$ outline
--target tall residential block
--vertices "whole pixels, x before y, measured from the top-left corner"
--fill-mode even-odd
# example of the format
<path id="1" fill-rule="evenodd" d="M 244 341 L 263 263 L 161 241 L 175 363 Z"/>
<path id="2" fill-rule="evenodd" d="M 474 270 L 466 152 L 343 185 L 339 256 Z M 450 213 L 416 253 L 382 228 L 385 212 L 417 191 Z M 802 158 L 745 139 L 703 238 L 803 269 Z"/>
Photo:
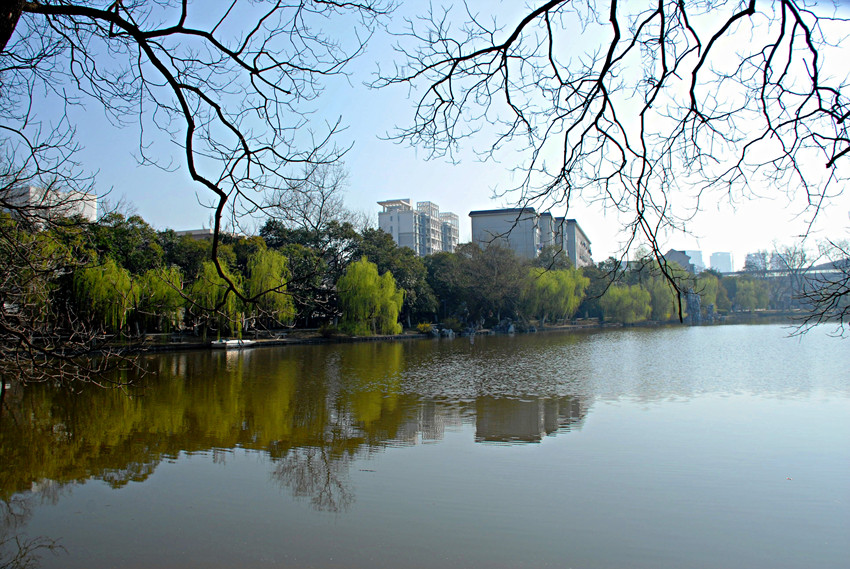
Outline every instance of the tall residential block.
<path id="1" fill-rule="evenodd" d="M 401 247 L 410 247 L 419 257 L 443 251 L 453 252 L 457 245 L 459 236 L 459 216 L 450 212 L 440 212 L 439 207 L 431 201 L 417 202 L 415 210 L 409 199 L 395 199 L 377 202 L 383 208 L 379 215 L 379 228 L 392 236 L 395 242 Z"/>

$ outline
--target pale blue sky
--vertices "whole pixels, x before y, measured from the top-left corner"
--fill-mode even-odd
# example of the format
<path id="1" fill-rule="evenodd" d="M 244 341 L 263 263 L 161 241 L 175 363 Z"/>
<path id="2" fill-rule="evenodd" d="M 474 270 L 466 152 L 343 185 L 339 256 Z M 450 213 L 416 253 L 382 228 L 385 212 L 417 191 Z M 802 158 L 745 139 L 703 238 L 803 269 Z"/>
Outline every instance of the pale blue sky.
<path id="1" fill-rule="evenodd" d="M 354 144 L 345 161 L 351 177 L 345 201 L 351 209 L 368 212 L 376 217 L 377 201 L 393 198 L 409 198 L 415 201 L 433 200 L 444 211 L 453 211 L 461 217 L 461 241 L 470 239 L 468 211 L 512 205 L 509 199 L 492 200 L 493 190 L 512 187 L 510 170 L 515 164 L 510 156 L 501 156 L 501 163 L 479 163 L 466 146 L 457 165 L 442 160 L 424 161 L 424 152 L 378 138 L 412 118 L 412 104 L 404 87 L 373 91 L 362 85 L 373 77 L 378 61 L 392 62 L 391 39 L 379 34 L 351 68 L 349 81 L 333 81 L 317 104 L 314 119 L 334 121 L 340 116 L 347 127 L 338 140 L 341 145 Z M 123 199 L 156 228 L 190 229 L 210 225 L 211 211 L 203 206 L 210 198 L 204 190 L 192 183 L 180 162 L 176 172 L 164 172 L 152 167 L 139 167 L 134 157 L 138 150 L 138 130 L 131 126 L 118 129 L 109 124 L 96 104 L 90 101 L 85 109 L 71 109 L 72 117 L 77 120 L 79 140 L 86 146 L 79 158 L 86 167 L 98 171 L 96 190 L 101 195 L 109 191 L 112 203 Z M 703 210 L 687 228 L 695 235 L 667 235 L 662 248 L 701 249 L 706 262 L 713 251 L 731 251 L 739 268 L 743 263 L 746 252 L 771 248 L 773 240 L 788 244 L 804 231 L 809 218 L 798 216 L 804 205 L 781 198 L 737 203 L 734 208 L 727 203 L 702 203 Z M 618 252 L 623 238 L 616 216 L 576 200 L 568 215 L 577 219 L 590 238 L 596 262 Z M 815 237 L 848 238 L 850 199 L 846 195 L 840 196 L 822 213 L 815 228 Z M 389 27 L 399 29 L 402 15 L 425 8 L 425 2 L 406 2 L 393 18 Z M 179 160 L 179 149 L 169 147 L 167 141 L 154 151 L 161 156 L 172 154 Z"/>

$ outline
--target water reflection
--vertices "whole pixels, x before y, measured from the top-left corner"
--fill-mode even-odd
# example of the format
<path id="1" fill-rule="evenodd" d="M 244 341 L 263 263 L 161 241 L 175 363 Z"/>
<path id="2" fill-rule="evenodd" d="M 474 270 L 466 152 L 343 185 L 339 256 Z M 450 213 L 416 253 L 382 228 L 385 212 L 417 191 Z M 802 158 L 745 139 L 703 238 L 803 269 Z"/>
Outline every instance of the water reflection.
<path id="1" fill-rule="evenodd" d="M 183 453 L 210 453 L 218 463 L 226 450 L 240 448 L 261 451 L 272 459 L 272 479 L 300 499 L 308 499 L 312 506 L 322 511 L 343 511 L 355 500 L 347 472 L 353 459 L 392 446 L 409 445 L 441 440 L 447 429 L 466 423 L 475 424 L 477 441 L 538 442 L 544 437 L 579 425 L 586 406 L 579 397 L 537 397 L 531 400 L 485 395 L 461 401 L 432 397 L 412 392 L 404 386 L 403 375 L 420 346 L 398 343 L 377 343 L 351 346 L 298 349 L 259 349 L 241 352 L 177 354 L 146 359 L 147 377 L 129 393 L 91 388 L 75 394 L 37 386 L 6 398 L 0 417 L 0 461 L 4 466 L 0 480 L 0 498 L 5 499 L 30 490 L 37 481 L 50 480 L 63 484 L 98 478 L 114 488 L 148 479 L 163 460 L 175 460 Z"/>
<path id="2" fill-rule="evenodd" d="M 415 475 L 425 470 L 443 511 L 480 489 L 480 457 L 512 457 L 504 463 L 524 464 L 521 469 L 505 468 L 492 495 L 520 494 L 529 476 L 555 476 L 564 458 L 530 472 L 525 461 L 511 459 L 533 449 L 537 461 L 558 444 L 547 444 L 547 439 L 581 429 L 595 416 L 595 440 L 599 441 L 599 417 L 612 414 L 600 400 L 636 400 L 642 404 L 672 399 L 691 400 L 703 393 L 758 393 L 759 398 L 811 391 L 849 393 L 847 350 L 826 352 L 783 341 L 782 332 L 750 338 L 733 326 L 725 330 L 689 329 L 620 332 L 579 336 L 489 337 L 467 340 L 292 347 L 232 352 L 174 354 L 147 358 L 145 382 L 128 393 L 90 388 L 76 395 L 39 386 L 7 393 L 0 408 L 0 500 L 4 504 L 38 504 L 74 490 L 76 498 L 97 485 L 79 486 L 95 479 L 116 489 L 144 482 L 159 472 L 161 481 L 174 471 L 168 463 L 213 462 L 237 472 L 242 455 L 248 455 L 276 498 L 280 489 L 298 503 L 288 505 L 303 519 L 302 503 L 319 512 L 367 511 L 379 496 L 389 495 L 390 509 L 410 498 L 407 492 L 424 484 Z M 27 508 L 8 508 L 14 522 L 4 523 L 1 538 L 6 545 L 23 544 L 19 552 L 42 551 L 58 544 L 44 539 L 26 542 Z M 614 476 L 613 490 L 623 486 L 614 466 L 581 475 L 588 462 L 578 460 L 571 477 L 528 486 L 551 489 Z M 359 473 L 372 466 L 360 460 L 380 453 L 384 469 L 399 455 L 412 462 L 398 479 Z M 631 455 L 619 452 L 622 436 L 634 423 L 635 416 L 622 411 L 624 426 L 610 426 L 611 443 L 597 452 L 608 460 Z M 388 448 L 422 445 L 446 440 L 457 451 L 444 465 L 430 447 L 387 452 Z M 252 491 L 241 477 L 229 487 L 211 489 L 237 502 Z M 707 446 L 706 456 L 717 456 L 703 426 L 717 419 L 710 404 L 695 436 Z M 484 444 L 458 450 L 458 438 Z M 746 413 L 723 415 L 732 430 L 733 418 L 744 421 Z M 572 486 L 570 497 L 584 496 L 580 486 Z M 402 526 L 395 517 L 385 531 Z M 507 510 L 520 511 L 526 506 L 516 504 Z M 457 485 L 458 497 L 447 491 Z"/>
<path id="3" fill-rule="evenodd" d="M 341 512 L 347 510 L 354 501 L 354 493 L 350 483 L 349 468 L 353 455 L 346 453 L 337 454 L 329 447 L 301 447 L 291 449 L 283 456 L 275 461 L 271 477 L 282 486 L 288 488 L 296 498 L 307 498 L 313 508 L 319 511 Z"/>
<path id="4" fill-rule="evenodd" d="M 501 399 L 490 397 L 480 397 L 476 403 L 476 442 L 540 442 L 545 436 L 579 427 L 586 413 L 586 409 L 580 398 L 560 398 L 552 399 L 540 398 L 529 400 Z"/>
<path id="5" fill-rule="evenodd" d="M 49 500 L 55 503 L 58 498 L 55 492 L 56 484 L 48 484 L 46 488 L 37 489 L 25 494 L 19 494 L 6 499 L 0 500 L 0 566 L 4 569 L 14 569 L 33 568 L 38 566 L 42 556 L 49 553 L 56 555 L 64 552 L 62 545 L 57 541 L 45 536 L 29 537 L 25 531 L 26 526 L 32 516 L 33 509 L 37 501 Z"/>

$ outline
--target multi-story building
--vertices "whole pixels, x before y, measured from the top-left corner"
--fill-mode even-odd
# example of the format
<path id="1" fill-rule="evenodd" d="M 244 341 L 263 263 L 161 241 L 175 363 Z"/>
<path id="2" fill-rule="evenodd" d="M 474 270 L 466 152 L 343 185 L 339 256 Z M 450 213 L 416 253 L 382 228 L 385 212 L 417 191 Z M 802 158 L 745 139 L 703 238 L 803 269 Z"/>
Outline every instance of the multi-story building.
<path id="1" fill-rule="evenodd" d="M 555 219 L 556 228 L 555 239 L 555 243 L 560 249 L 564 251 L 572 263 L 574 267 L 578 268 L 593 265 L 591 243 L 589 239 L 575 219 L 568 219 L 561 217 Z"/>
<path id="2" fill-rule="evenodd" d="M 458 243 L 459 231 L 459 219 L 456 214 L 449 212 L 441 212 L 436 204 L 428 201 L 418 202 L 415 211 L 409 199 L 395 199 L 378 202 L 383 209 L 379 214 L 379 228 L 392 236 L 395 242 L 401 247 L 410 247 L 419 257 L 443 251 L 453 252 Z"/>
<path id="3" fill-rule="evenodd" d="M 733 258 L 731 252 L 716 252 L 711 254 L 710 259 L 711 268 L 721 273 L 731 273 L 734 271 Z"/>
<path id="4" fill-rule="evenodd" d="M 703 258 L 702 251 L 698 250 L 686 250 L 685 253 L 690 257 L 691 262 L 694 266 L 695 273 L 698 274 L 704 271 L 706 267 Z"/>
<path id="5" fill-rule="evenodd" d="M 179 237 L 187 236 L 197 241 L 203 241 L 205 240 L 212 241 L 214 234 L 214 230 L 211 228 L 202 228 L 200 229 L 196 229 L 175 231 L 175 235 Z"/>
<path id="6" fill-rule="evenodd" d="M 12 210 L 18 208 L 22 211 L 26 210 L 26 215 L 47 221 L 56 217 L 68 217 L 79 216 L 91 222 L 97 221 L 97 198 L 96 194 L 77 191 L 62 191 L 31 186 L 13 187 L 4 198 Z"/>
<path id="7" fill-rule="evenodd" d="M 470 212 L 472 224 L 472 241 L 483 247 L 496 243 L 513 250 L 518 256 L 529 259 L 536 258 L 543 248 L 551 246 L 565 253 L 575 267 L 593 265 L 590 241 L 575 219 L 555 218 L 548 212 L 538 213 L 532 208 L 513 208 L 511 209 L 483 210 Z"/>
<path id="8" fill-rule="evenodd" d="M 443 212 L 438 216 L 441 222 L 442 240 L 442 251 L 449 252 L 453 252 L 459 241 L 459 216 L 451 212 Z"/>
<path id="9" fill-rule="evenodd" d="M 695 267 L 686 251 L 671 249 L 664 254 L 664 258 L 669 262 L 675 262 L 690 273 L 695 275 Z"/>
<path id="10" fill-rule="evenodd" d="M 551 214 L 543 222 L 544 233 L 541 237 L 541 229 L 540 217 L 533 208 L 513 208 L 511 209 L 481 210 L 470 212 L 472 231 L 472 241 L 484 248 L 495 244 L 513 250 L 517 256 L 531 260 L 537 256 L 544 243 L 553 242 Z"/>

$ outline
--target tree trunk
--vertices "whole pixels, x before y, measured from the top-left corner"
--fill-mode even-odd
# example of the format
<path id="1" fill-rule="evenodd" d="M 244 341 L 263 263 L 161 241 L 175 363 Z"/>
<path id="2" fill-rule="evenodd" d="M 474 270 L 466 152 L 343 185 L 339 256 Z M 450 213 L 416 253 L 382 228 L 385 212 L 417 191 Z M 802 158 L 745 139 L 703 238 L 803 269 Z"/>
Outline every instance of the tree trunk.
<path id="1" fill-rule="evenodd" d="M 23 10 L 25 0 L 10 0 L 0 13 L 0 51 L 4 50 L 15 29 Z"/>

